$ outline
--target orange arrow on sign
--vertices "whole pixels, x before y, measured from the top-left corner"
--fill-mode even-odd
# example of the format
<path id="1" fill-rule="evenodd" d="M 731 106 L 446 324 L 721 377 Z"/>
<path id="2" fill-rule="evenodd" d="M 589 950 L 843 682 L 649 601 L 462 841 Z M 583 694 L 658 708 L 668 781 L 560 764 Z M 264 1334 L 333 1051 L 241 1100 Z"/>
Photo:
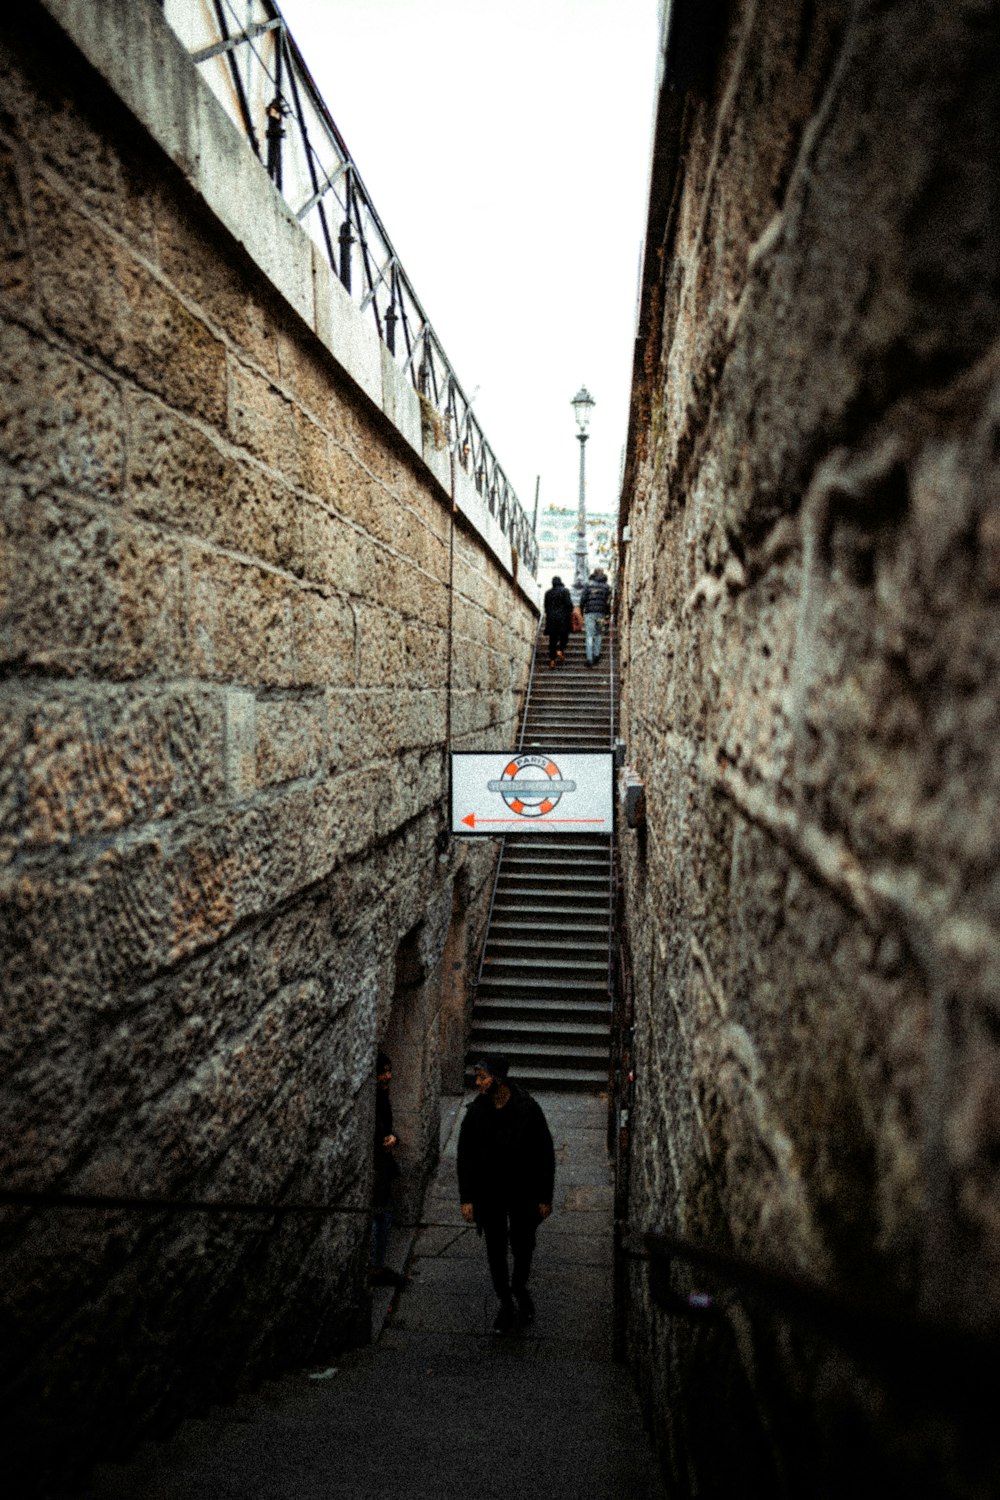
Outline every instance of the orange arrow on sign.
<path id="1" fill-rule="evenodd" d="M 506 818 L 481 818 L 477 819 L 480 824 L 508 824 L 517 825 L 523 829 L 529 826 L 576 825 L 600 824 L 606 820 L 599 818 L 571 818 L 555 819 L 546 817 L 533 820 L 522 817 Z M 475 813 L 471 813 L 462 818 L 462 823 L 474 829 L 477 822 Z"/>

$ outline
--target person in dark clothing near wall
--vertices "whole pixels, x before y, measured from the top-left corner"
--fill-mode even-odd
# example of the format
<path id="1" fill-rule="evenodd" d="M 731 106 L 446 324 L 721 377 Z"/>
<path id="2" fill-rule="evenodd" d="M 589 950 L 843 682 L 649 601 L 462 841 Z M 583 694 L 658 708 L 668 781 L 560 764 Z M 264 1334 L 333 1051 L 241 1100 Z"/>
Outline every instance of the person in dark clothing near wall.
<path id="1" fill-rule="evenodd" d="M 583 614 L 585 634 L 586 666 L 595 666 L 601 654 L 603 620 L 611 611 L 611 591 L 605 571 L 598 567 L 592 572 L 580 595 L 580 608 Z"/>
<path id="2" fill-rule="evenodd" d="M 399 1141 L 394 1132 L 390 1088 L 392 1076 L 391 1060 L 381 1050 L 376 1057 L 376 1095 L 374 1137 L 374 1177 L 373 1181 L 370 1280 L 377 1285 L 402 1286 L 404 1279 L 400 1274 L 385 1266 L 385 1261 L 391 1220 L 390 1201 L 393 1182 L 401 1173 L 393 1152 Z"/>
<path id="3" fill-rule="evenodd" d="M 545 620 L 545 627 L 549 643 L 549 664 L 551 669 L 565 660 L 565 650 L 570 631 L 573 606 L 571 593 L 558 576 L 554 576 L 551 587 L 546 591 L 543 601 Z"/>
<path id="4" fill-rule="evenodd" d="M 513 1329 L 518 1311 L 525 1322 L 534 1320 L 534 1305 L 527 1288 L 538 1224 L 551 1214 L 555 1170 L 554 1145 L 543 1111 L 533 1098 L 508 1079 L 508 1063 L 504 1057 L 492 1054 L 475 1066 L 475 1083 L 480 1095 L 467 1109 L 459 1135 L 457 1158 L 459 1192 L 463 1220 L 475 1223 L 485 1238 L 490 1274 L 500 1305 L 492 1328 L 501 1336 Z M 508 1243 L 513 1261 L 512 1275 L 508 1265 Z"/>

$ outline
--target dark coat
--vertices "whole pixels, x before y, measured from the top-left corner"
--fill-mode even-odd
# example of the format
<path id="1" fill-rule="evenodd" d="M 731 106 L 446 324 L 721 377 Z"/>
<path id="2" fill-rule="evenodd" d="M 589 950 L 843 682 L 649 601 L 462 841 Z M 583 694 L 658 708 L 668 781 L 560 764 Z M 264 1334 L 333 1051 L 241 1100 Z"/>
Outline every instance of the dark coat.
<path id="1" fill-rule="evenodd" d="M 611 590 L 606 580 L 591 578 L 582 591 L 580 601 L 580 607 L 583 614 L 591 614 L 606 615 L 610 612 Z"/>
<path id="2" fill-rule="evenodd" d="M 544 1114 L 537 1102 L 515 1084 L 508 1084 L 512 1095 L 505 1106 L 498 1110 L 489 1096 L 480 1096 L 468 1107 L 459 1134 L 457 1157 L 460 1202 L 474 1204 L 478 1218 L 483 1209 L 504 1206 L 551 1204 L 554 1186 L 555 1164 L 553 1142 Z"/>
<path id="3" fill-rule="evenodd" d="M 569 631 L 573 606 L 571 593 L 565 585 L 551 587 L 546 591 L 543 601 L 546 633 L 551 635 L 563 631 Z"/>

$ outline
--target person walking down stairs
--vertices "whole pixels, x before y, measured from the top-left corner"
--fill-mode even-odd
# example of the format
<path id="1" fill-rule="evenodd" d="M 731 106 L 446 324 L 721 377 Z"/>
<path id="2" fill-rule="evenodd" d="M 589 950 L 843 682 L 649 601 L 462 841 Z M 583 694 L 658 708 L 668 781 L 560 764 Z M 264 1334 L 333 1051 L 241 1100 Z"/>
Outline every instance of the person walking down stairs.
<path id="1" fill-rule="evenodd" d="M 602 628 L 605 617 L 610 614 L 611 602 L 611 591 L 605 571 L 599 567 L 592 572 L 580 595 L 580 607 L 584 618 L 586 665 L 590 667 L 595 666 L 600 657 L 602 644 Z"/>
<path id="2" fill-rule="evenodd" d="M 565 657 L 565 651 L 570 631 L 572 612 L 572 597 L 569 590 L 558 576 L 554 576 L 550 589 L 546 591 L 543 601 L 545 620 L 545 629 L 548 636 L 550 669 L 554 669 L 557 663 L 563 664 Z"/>
<path id="3" fill-rule="evenodd" d="M 491 1278 L 499 1303 L 492 1331 L 503 1336 L 513 1329 L 518 1312 L 526 1324 L 534 1320 L 534 1305 L 527 1287 L 538 1225 L 550 1215 L 553 1201 L 555 1163 L 553 1142 L 545 1116 L 537 1102 L 508 1078 L 508 1060 L 501 1054 L 488 1055 L 475 1064 L 474 1077 L 479 1096 L 467 1109 L 458 1139 L 457 1166 L 462 1219 L 484 1235 Z M 508 1266 L 508 1243 L 513 1257 L 513 1275 Z"/>

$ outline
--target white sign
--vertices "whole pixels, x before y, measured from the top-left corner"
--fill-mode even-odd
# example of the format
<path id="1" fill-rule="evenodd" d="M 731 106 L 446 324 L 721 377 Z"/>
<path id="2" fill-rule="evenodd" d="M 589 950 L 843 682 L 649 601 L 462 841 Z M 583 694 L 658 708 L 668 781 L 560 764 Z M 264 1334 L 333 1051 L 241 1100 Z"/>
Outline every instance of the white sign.
<path id="1" fill-rule="evenodd" d="M 567 833 L 611 834 L 613 830 L 613 752 L 541 751 L 536 749 L 529 752 L 453 752 L 451 756 L 451 833 L 456 834 Z"/>

